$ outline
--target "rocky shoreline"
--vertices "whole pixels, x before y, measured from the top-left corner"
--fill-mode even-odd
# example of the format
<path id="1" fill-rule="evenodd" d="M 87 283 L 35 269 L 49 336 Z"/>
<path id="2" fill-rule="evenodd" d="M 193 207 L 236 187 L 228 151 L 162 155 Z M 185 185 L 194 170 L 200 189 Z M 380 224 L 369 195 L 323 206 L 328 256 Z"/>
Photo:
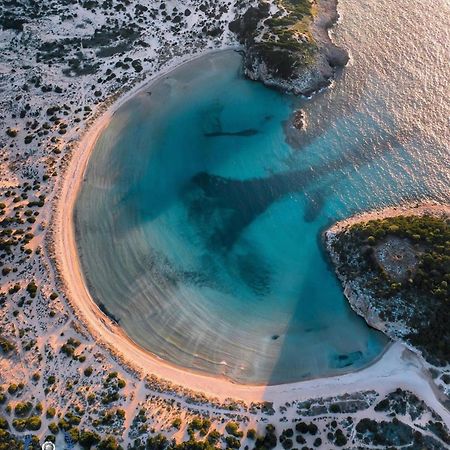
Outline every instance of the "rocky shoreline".
<path id="1" fill-rule="evenodd" d="M 403 215 L 406 216 L 423 216 L 427 215 L 442 218 L 450 218 L 450 206 L 430 202 L 420 204 L 408 205 L 396 207 L 390 207 L 354 216 L 348 219 L 338 222 L 330 228 L 324 234 L 324 239 L 326 248 L 335 269 L 335 272 L 342 285 L 344 294 L 348 301 L 353 311 L 363 318 L 369 326 L 382 332 L 391 339 L 395 341 L 400 340 L 412 350 L 416 352 L 420 353 L 415 347 L 405 342 L 403 338 L 410 332 L 410 327 L 401 319 L 396 321 L 386 320 L 382 311 L 378 308 L 376 299 L 363 286 L 360 280 L 351 278 L 343 269 L 343 262 L 340 254 L 335 249 L 333 244 L 338 240 L 340 235 L 347 232 L 353 225 L 357 224 L 366 223 L 372 220 L 391 218 Z"/>
<path id="2" fill-rule="evenodd" d="M 388 337 L 394 341 L 400 339 L 405 331 L 405 325 L 400 323 L 391 323 L 386 321 L 381 318 L 380 313 L 381 313 L 373 303 L 373 298 L 367 294 L 356 280 L 351 280 L 339 270 L 340 261 L 339 256 L 332 248 L 332 243 L 335 236 L 329 235 L 327 231 L 326 246 L 333 263 L 336 268 L 335 272 L 343 287 L 343 292 L 353 311 L 365 320 L 368 325 L 373 328 L 384 333 Z"/>
<path id="3" fill-rule="evenodd" d="M 354 312 L 364 319 L 369 326 L 384 333 L 388 337 L 394 341 L 400 338 L 404 329 L 404 325 L 399 323 L 393 324 L 381 319 L 380 312 L 373 303 L 373 298 L 365 292 L 357 280 L 352 280 L 343 273 L 340 269 L 341 261 L 338 253 L 333 248 L 333 243 L 337 238 L 337 233 L 330 229 L 325 234 L 325 241 L 327 251 L 335 268 L 335 272 L 342 285 L 344 295 L 348 301 L 351 308 Z"/>
<path id="4" fill-rule="evenodd" d="M 304 19 L 307 25 L 303 24 L 304 29 L 303 34 L 292 31 L 296 26 L 287 29 L 293 34 L 292 39 L 286 42 L 275 41 L 263 42 L 255 36 L 256 32 L 260 32 L 261 24 L 271 20 L 266 4 L 261 2 L 257 9 L 252 7 L 240 18 L 230 24 L 230 29 L 235 32 L 244 48 L 243 55 L 244 61 L 243 65 L 245 75 L 250 79 L 261 82 L 268 86 L 297 95 L 309 96 L 331 84 L 337 69 L 344 67 L 349 59 L 348 53 L 343 49 L 335 45 L 330 38 L 329 31 L 338 20 L 337 0 L 320 0 L 315 6 L 316 10 L 312 16 Z"/>

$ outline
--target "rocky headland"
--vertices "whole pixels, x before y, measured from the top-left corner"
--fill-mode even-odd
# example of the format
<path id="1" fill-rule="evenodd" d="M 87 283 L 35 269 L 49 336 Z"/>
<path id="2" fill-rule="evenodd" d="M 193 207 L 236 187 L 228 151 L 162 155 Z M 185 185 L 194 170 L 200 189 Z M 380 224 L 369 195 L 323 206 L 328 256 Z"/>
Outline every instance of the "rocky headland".
<path id="1" fill-rule="evenodd" d="M 354 311 L 365 319 L 369 325 L 383 332 L 392 339 L 406 342 L 412 350 L 422 354 L 430 364 L 444 369 L 450 365 L 450 336 L 449 329 L 450 311 L 448 303 L 449 295 L 450 237 L 450 206 L 428 203 L 419 205 L 389 208 L 357 216 L 337 223 L 325 232 L 326 246 L 343 287 L 344 293 Z"/>
<path id="2" fill-rule="evenodd" d="M 337 0 L 320 0 L 319 2 L 282 0 L 275 5 L 261 1 L 257 6 L 253 6 L 230 23 L 230 30 L 236 34 L 244 49 L 244 72 L 249 79 L 262 81 L 265 85 L 298 95 L 308 96 L 330 84 L 335 74 L 337 68 L 345 66 L 349 58 L 347 52 L 333 43 L 329 35 L 329 29 L 338 21 Z"/>

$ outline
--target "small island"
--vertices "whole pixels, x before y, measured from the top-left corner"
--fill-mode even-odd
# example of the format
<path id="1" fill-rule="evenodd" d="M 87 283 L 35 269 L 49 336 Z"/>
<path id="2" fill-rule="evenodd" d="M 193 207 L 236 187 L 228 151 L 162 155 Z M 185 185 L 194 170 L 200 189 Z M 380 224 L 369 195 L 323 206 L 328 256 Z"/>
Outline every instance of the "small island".
<path id="1" fill-rule="evenodd" d="M 369 325 L 382 331 L 391 338 L 404 340 L 414 349 L 421 352 L 430 364 L 440 367 L 450 364 L 450 209 L 448 205 L 425 204 L 411 207 L 390 208 L 377 212 L 355 217 L 336 224 L 325 233 L 327 248 L 335 265 L 337 274 L 343 285 L 344 292 L 352 308 L 367 321 Z"/>

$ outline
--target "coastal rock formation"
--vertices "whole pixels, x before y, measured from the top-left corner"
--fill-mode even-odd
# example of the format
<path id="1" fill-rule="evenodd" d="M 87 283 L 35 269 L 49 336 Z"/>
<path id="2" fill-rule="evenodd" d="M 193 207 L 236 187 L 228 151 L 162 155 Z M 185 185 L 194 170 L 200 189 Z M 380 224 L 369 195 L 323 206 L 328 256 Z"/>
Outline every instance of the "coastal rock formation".
<path id="1" fill-rule="evenodd" d="M 306 128 L 306 120 L 304 111 L 300 109 L 300 110 L 295 111 L 292 118 L 292 124 L 294 128 L 300 131 Z"/>
<path id="2" fill-rule="evenodd" d="M 336 269 L 336 274 L 342 283 L 345 295 L 354 311 L 365 319 L 368 324 L 395 340 L 401 339 L 410 345 L 412 349 L 423 353 L 429 362 L 438 366 L 448 364 L 450 359 L 450 338 L 448 324 L 450 316 L 448 305 L 449 288 L 448 277 L 449 262 L 450 208 L 445 205 L 428 205 L 412 208 L 388 209 L 354 218 L 338 223 L 325 233 L 326 246 Z"/>
<path id="3" fill-rule="evenodd" d="M 351 307 L 359 316 L 363 317 L 369 326 L 382 332 L 392 339 L 397 339 L 402 336 L 402 333 L 405 329 L 404 324 L 396 323 L 389 323 L 381 318 L 381 312 L 371 300 L 373 299 L 355 282 L 347 280 L 340 272 L 338 276 L 344 287 L 344 295 L 348 300 Z"/>
<path id="4" fill-rule="evenodd" d="M 244 47 L 244 72 L 249 79 L 262 81 L 265 85 L 298 95 L 309 95 L 330 84 L 337 68 L 345 66 L 349 58 L 346 51 L 338 47 L 331 41 L 328 31 L 338 19 L 336 0 L 320 0 L 317 5 L 306 0 L 294 4 L 288 1 L 281 1 L 276 12 L 272 13 L 271 5 L 261 1 L 257 7 L 251 7 L 240 17 L 230 24 L 230 30 L 235 32 Z"/>

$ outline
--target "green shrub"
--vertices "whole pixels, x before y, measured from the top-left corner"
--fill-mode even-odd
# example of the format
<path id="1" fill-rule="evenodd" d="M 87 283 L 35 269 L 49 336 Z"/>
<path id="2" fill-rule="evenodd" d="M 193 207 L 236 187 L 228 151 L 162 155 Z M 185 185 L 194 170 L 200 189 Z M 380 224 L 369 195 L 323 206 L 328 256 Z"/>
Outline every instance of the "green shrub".
<path id="1" fill-rule="evenodd" d="M 13 426 L 16 431 L 21 432 L 25 431 L 27 422 L 26 421 L 25 419 L 14 419 L 12 423 Z"/>
<path id="2" fill-rule="evenodd" d="M 220 432 L 218 430 L 214 429 L 215 430 L 211 430 L 207 436 L 207 442 L 212 445 L 214 446 L 220 440 L 221 436 Z"/>
<path id="3" fill-rule="evenodd" d="M 9 385 L 8 389 L 8 393 L 12 395 L 15 394 L 18 390 L 18 386 L 15 384 L 13 383 Z"/>
<path id="4" fill-rule="evenodd" d="M 97 445 L 100 442 L 101 438 L 97 433 L 87 430 L 82 430 L 79 435 L 79 444 L 85 449 L 89 449 L 93 446 Z"/>
<path id="5" fill-rule="evenodd" d="M 248 439 L 254 440 L 256 437 L 256 430 L 254 429 L 250 429 L 248 430 L 247 431 L 247 435 L 246 435 Z"/>
<path id="6" fill-rule="evenodd" d="M 148 438 L 147 442 L 146 447 L 147 450 L 164 450 L 168 447 L 169 443 L 168 439 L 163 435 L 162 434 L 158 434 L 156 435 Z"/>
<path id="7" fill-rule="evenodd" d="M 33 298 L 37 295 L 36 294 L 38 288 L 33 279 L 33 281 L 28 284 L 26 289 L 32 299 Z"/>
<path id="8" fill-rule="evenodd" d="M 8 340 L 2 336 L 0 336 L 0 348 L 3 352 L 4 354 L 9 353 L 15 349 L 15 345 Z"/>
<path id="9" fill-rule="evenodd" d="M 28 414 L 31 410 L 33 406 L 31 402 L 18 402 L 14 408 L 14 412 L 16 416 L 23 417 Z"/>
<path id="10" fill-rule="evenodd" d="M 226 431 L 231 435 L 239 438 L 243 437 L 243 432 L 241 431 L 239 431 L 239 425 L 235 422 L 228 422 L 225 428 Z"/>
<path id="11" fill-rule="evenodd" d="M 27 419 L 26 420 L 26 427 L 28 430 L 35 431 L 39 430 L 41 427 L 41 418 L 38 416 L 32 416 Z"/>
<path id="12" fill-rule="evenodd" d="M 178 417 L 173 420 L 171 425 L 173 428 L 180 429 L 181 427 L 182 422 L 181 418 Z"/>
<path id="13" fill-rule="evenodd" d="M 8 422 L 5 418 L 0 416 L 0 428 L 1 430 L 5 430 L 9 428 Z"/>
<path id="14" fill-rule="evenodd" d="M 48 427 L 51 432 L 52 433 L 56 435 L 59 431 L 59 427 L 58 426 L 55 422 L 50 422 L 52 423 L 49 423 Z"/>
<path id="15" fill-rule="evenodd" d="M 241 445 L 240 440 L 235 437 L 230 435 L 231 436 L 226 436 L 225 440 L 226 440 L 227 447 L 233 449 L 239 449 Z"/>

